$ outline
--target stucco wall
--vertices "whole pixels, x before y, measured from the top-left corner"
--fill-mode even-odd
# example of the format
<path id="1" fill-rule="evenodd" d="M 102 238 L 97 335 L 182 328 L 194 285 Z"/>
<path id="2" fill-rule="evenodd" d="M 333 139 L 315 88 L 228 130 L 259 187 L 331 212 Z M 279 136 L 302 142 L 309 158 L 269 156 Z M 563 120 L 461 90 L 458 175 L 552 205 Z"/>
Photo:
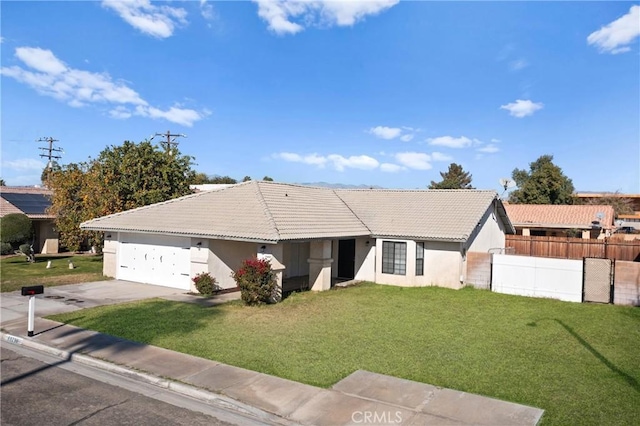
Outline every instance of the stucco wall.
<path id="1" fill-rule="evenodd" d="M 375 268 L 376 272 L 375 283 L 410 287 L 419 286 L 439 286 L 457 289 L 461 287 L 460 279 L 462 258 L 460 252 L 460 244 L 444 242 L 425 242 L 424 265 L 424 276 L 415 276 L 416 256 L 416 242 L 409 240 L 385 239 L 377 239 L 375 248 L 376 254 Z M 407 244 L 406 275 L 399 275 L 382 273 L 382 249 L 384 241 L 403 242 Z"/>
<path id="2" fill-rule="evenodd" d="M 117 237 L 115 238 L 107 238 L 106 235 L 104 240 L 103 255 L 103 275 L 114 278 L 116 277 L 117 265 L 117 257 L 118 241 Z M 115 236 L 117 233 L 107 233 L 105 234 Z"/>
<path id="3" fill-rule="evenodd" d="M 469 239 L 466 246 L 467 251 L 482 252 L 489 252 L 490 250 L 494 252 L 501 252 L 496 249 L 504 249 L 505 245 L 505 229 L 502 221 L 495 211 L 495 206 L 493 203 L 482 217 L 479 225 Z"/>
<path id="4" fill-rule="evenodd" d="M 376 240 L 372 238 L 360 238 L 356 240 L 355 274 L 354 279 L 358 280 L 375 281 L 376 275 L 375 269 L 376 265 Z"/>
<path id="5" fill-rule="evenodd" d="M 254 243 L 218 240 L 209 240 L 209 251 L 208 264 L 209 272 L 217 281 L 219 286 L 224 289 L 236 287 L 236 283 L 231 276 L 232 272 L 240 267 L 243 260 L 255 257 L 258 251 L 260 246 Z"/>
<path id="6" fill-rule="evenodd" d="M 55 230 L 53 220 L 37 220 L 39 221 L 34 221 L 35 235 L 37 239 L 34 248 L 37 251 L 42 254 L 51 254 L 59 252 L 58 234 Z"/>

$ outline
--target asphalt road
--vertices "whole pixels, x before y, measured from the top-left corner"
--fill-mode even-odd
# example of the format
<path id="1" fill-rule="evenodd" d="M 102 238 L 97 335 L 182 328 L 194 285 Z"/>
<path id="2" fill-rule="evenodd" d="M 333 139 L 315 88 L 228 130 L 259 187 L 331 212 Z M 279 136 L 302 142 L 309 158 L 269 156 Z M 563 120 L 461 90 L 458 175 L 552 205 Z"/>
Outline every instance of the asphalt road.
<path id="1" fill-rule="evenodd" d="M 262 424 L 239 413 L 144 383 L 88 366 L 66 361 L 20 346 L 15 346 L 2 342 L 1 354 L 0 422 L 3 426 L 16 425 L 155 425 L 224 426 L 232 424 Z"/>

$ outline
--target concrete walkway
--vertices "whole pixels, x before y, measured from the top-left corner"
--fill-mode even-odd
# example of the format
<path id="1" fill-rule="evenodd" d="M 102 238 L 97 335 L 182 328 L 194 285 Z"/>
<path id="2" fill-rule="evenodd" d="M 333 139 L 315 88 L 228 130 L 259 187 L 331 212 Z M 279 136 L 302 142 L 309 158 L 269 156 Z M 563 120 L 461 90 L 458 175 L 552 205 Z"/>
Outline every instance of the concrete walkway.
<path id="1" fill-rule="evenodd" d="M 356 371 L 327 390 L 256 372 L 148 345 L 140 344 L 40 318 L 36 318 L 35 329 L 36 335 L 32 338 L 26 338 L 26 317 L 6 321 L 2 320 L 3 344 L 20 344 L 41 349 L 65 358 L 95 362 L 103 368 L 117 370 L 128 376 L 184 390 L 194 397 L 206 400 L 223 398 L 229 404 L 250 412 L 266 424 L 343 425 L 367 424 L 424 425 L 537 425 L 544 410 L 485 397 L 364 371 Z M 185 295 L 167 294 L 165 298 L 203 303 L 204 299 Z M 221 303 L 210 299 L 210 303 Z"/>

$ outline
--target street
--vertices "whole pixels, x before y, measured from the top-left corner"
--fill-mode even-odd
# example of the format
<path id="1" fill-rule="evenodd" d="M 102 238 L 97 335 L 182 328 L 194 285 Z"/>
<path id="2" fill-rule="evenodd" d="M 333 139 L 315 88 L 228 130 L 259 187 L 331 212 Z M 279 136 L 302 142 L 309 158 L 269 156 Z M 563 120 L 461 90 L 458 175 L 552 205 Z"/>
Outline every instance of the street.
<path id="1" fill-rule="evenodd" d="M 167 424 L 186 425 L 198 425 L 261 424 L 253 419 L 224 407 L 219 407 L 154 386 L 81 364 L 70 362 L 20 346 L 3 343 L 1 354 L 1 424 L 8 425 L 163 425 Z"/>

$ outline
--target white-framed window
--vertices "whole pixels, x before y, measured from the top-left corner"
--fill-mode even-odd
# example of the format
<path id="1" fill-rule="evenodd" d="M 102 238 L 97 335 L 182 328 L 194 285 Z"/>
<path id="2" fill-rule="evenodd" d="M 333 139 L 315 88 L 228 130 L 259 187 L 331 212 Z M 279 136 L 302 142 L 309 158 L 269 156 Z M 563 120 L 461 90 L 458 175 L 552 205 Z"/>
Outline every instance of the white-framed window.
<path id="1" fill-rule="evenodd" d="M 387 274 L 406 275 L 406 257 L 407 251 L 406 246 L 408 245 L 404 242 L 383 241 L 382 252 L 382 272 Z"/>
<path id="2" fill-rule="evenodd" d="M 415 274 L 416 276 L 420 276 L 424 275 L 424 263 L 425 243 L 423 242 L 417 242 L 416 245 L 416 261 Z"/>

